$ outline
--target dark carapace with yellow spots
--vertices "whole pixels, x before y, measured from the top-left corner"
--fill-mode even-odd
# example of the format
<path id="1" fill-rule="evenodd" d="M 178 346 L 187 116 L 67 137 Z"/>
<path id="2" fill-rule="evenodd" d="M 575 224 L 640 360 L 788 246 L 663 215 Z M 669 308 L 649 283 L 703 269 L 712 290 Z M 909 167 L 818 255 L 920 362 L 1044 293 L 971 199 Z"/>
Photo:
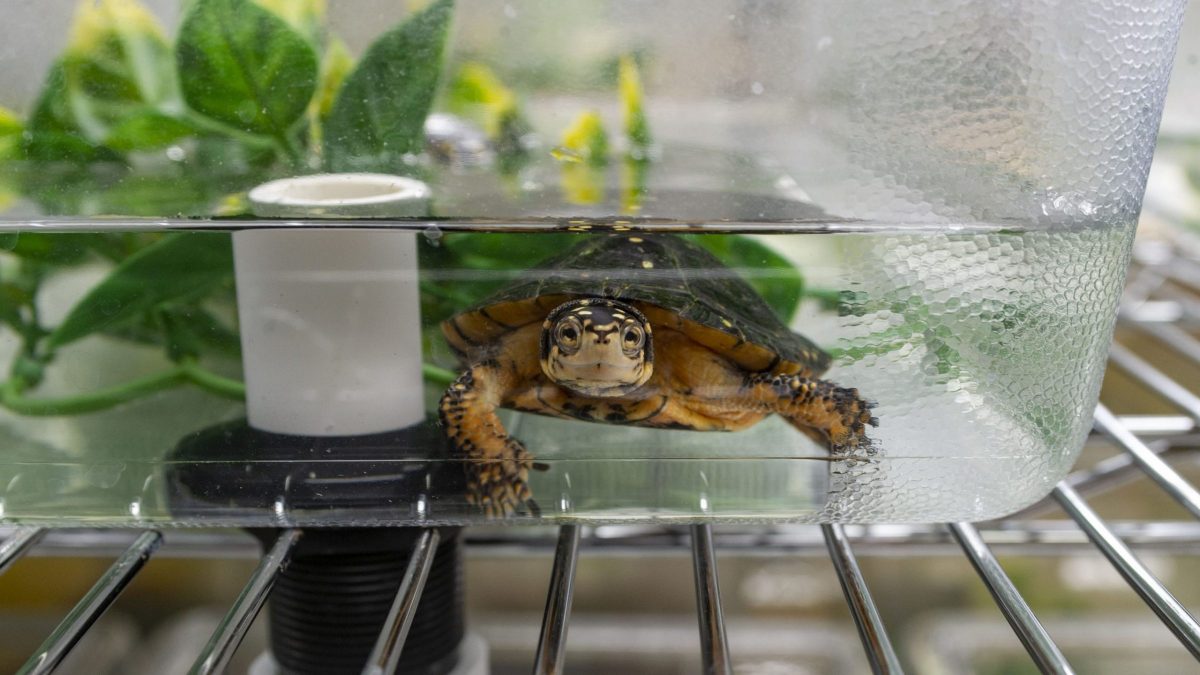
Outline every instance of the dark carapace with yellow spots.
<path id="1" fill-rule="evenodd" d="M 704 249 L 679 236 L 664 234 L 596 235 L 537 266 L 475 308 L 452 317 L 441 326 L 449 343 L 467 366 L 442 399 L 439 414 L 452 445 L 470 461 L 469 499 L 491 515 L 506 515 L 530 497 L 527 477 L 533 458 L 524 445 L 509 435 L 494 412 L 500 407 L 570 419 L 661 428 L 725 431 L 747 428 L 773 412 L 838 453 L 869 449 L 866 427 L 878 423 L 857 391 L 817 379 L 830 365 L 829 356 L 804 337 L 789 330 L 748 283 Z"/>

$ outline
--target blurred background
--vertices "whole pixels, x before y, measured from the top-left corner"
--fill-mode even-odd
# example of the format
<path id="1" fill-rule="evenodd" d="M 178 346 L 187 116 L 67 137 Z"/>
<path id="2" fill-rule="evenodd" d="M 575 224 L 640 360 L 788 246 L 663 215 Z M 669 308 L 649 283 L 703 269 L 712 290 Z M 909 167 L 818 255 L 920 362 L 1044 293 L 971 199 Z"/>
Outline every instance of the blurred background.
<path id="1" fill-rule="evenodd" d="M 869 669 L 818 528 L 767 529 L 718 527 L 718 556 L 730 643 L 737 672 L 779 675 L 865 672 Z M 1038 673 L 958 546 L 926 529 L 875 527 L 848 530 L 865 541 L 855 549 L 895 645 L 912 672 L 1001 674 Z M 1010 543 L 998 541 L 1002 525 L 989 530 L 1005 569 L 1080 673 L 1195 672 L 1196 662 L 1053 503 L 1020 515 L 1046 535 L 1035 545 L 1014 534 Z M 698 673 L 700 662 L 691 559 L 685 538 L 668 532 L 646 548 L 585 544 L 579 566 L 566 663 L 570 673 Z M 154 557 L 114 607 L 95 626 L 58 672 L 98 674 L 183 673 L 256 566 L 259 550 L 250 537 L 223 531 L 190 547 Z M 500 533 L 479 528 L 466 559 L 468 626 L 488 641 L 494 674 L 528 672 L 545 601 L 553 544 L 553 530 L 521 530 L 532 545 L 512 546 L 483 541 Z M 1139 235 L 1138 271 L 1152 268 L 1156 253 L 1200 235 L 1200 11 L 1193 7 L 1184 24 Z M 0 578 L 0 672 L 15 671 L 111 562 L 112 547 L 93 546 L 82 558 L 70 532 L 54 536 Z M 1189 524 L 1191 516 L 1147 479 L 1136 475 L 1088 498 L 1091 505 L 1112 524 Z M 1155 539 L 1138 548 L 1139 556 L 1188 608 L 1200 612 L 1200 538 Z M 1125 324 L 1117 329 L 1120 342 L 1200 395 L 1200 365 Z M 1124 372 L 1111 368 L 1101 398 L 1116 414 L 1173 415 L 1178 411 Z M 265 648 L 265 625 L 259 620 L 237 654 L 230 672 L 243 673 Z M 1184 434 L 1172 447 L 1174 465 L 1195 484 L 1200 482 L 1200 459 Z M 1120 453 L 1105 438 L 1093 436 L 1076 468 L 1082 472 Z M 665 532 L 611 527 L 588 533 L 618 540 Z M 31 80 L 0 71 L 0 92 Z M 66 14 L 45 19 L 68 22 L 70 6 L 55 2 Z M 61 45 L 46 45 L 46 54 L 56 54 Z"/>

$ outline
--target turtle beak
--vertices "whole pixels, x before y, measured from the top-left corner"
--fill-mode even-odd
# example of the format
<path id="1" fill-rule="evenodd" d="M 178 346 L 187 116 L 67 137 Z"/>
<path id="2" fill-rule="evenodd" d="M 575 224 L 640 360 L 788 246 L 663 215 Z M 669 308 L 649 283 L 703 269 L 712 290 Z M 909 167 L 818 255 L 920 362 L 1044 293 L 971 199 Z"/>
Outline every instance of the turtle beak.
<path id="1" fill-rule="evenodd" d="M 612 338 L 605 340 L 598 336 L 587 335 L 576 352 L 568 356 L 555 348 L 550 355 L 548 375 L 559 384 L 586 396 L 607 397 L 624 395 L 648 381 L 650 372 L 641 353 L 634 357 L 626 355 L 618 341 Z"/>

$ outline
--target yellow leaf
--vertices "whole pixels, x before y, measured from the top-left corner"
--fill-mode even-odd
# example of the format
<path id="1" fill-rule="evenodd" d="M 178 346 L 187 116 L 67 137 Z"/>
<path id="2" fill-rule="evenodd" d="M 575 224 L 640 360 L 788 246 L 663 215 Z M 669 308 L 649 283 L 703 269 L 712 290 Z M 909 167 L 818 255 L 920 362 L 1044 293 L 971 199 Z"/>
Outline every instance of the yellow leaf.
<path id="1" fill-rule="evenodd" d="M 78 54 L 92 54 L 102 50 L 113 34 L 149 34 L 162 41 L 166 40 L 165 33 L 153 14 L 136 0 L 80 0 L 74 19 L 67 48 L 67 53 Z"/>
<path id="2" fill-rule="evenodd" d="M 12 111 L 0 105 L 0 136 L 6 136 L 20 133 L 23 127 L 20 118 Z"/>
<path id="3" fill-rule="evenodd" d="M 620 173 L 621 213 L 627 215 L 633 215 L 640 212 L 647 189 L 648 162 L 643 159 L 638 159 L 632 156 L 626 156 L 622 162 Z"/>
<path id="4" fill-rule="evenodd" d="M 650 145 L 650 136 L 644 108 L 644 92 L 638 65 L 632 56 L 625 55 L 620 58 L 618 74 L 618 89 L 624 117 L 624 127 L 626 137 L 634 154 L 644 155 L 645 148 Z"/>
<path id="5" fill-rule="evenodd" d="M 310 115 L 323 119 L 327 118 L 346 77 L 355 68 L 355 61 L 344 42 L 337 38 L 333 38 L 328 46 L 324 55 L 320 70 L 318 88 L 309 108 Z"/>
<path id="6" fill-rule="evenodd" d="M 604 196 L 605 188 L 605 174 L 603 170 L 585 163 L 564 163 L 561 167 L 561 187 L 564 199 L 569 203 L 580 205 L 592 205 L 601 202 Z"/>
<path id="7" fill-rule="evenodd" d="M 307 116 L 309 123 L 310 147 L 320 150 L 323 144 L 323 124 L 328 118 L 344 81 L 355 66 L 355 61 L 344 42 L 335 37 L 330 42 L 324 54 L 320 69 L 317 91 L 307 110 Z"/>
<path id="8" fill-rule="evenodd" d="M 562 147 L 594 165 L 604 164 L 607 159 L 608 138 L 600 115 L 594 111 L 586 111 L 579 114 L 563 133 L 562 140 Z"/>
<path id="9" fill-rule="evenodd" d="M 305 36 L 315 38 L 319 36 L 324 25 L 327 7 L 327 0 L 254 0 L 257 4 L 279 16 L 295 30 Z"/>
<path id="10" fill-rule="evenodd" d="M 8 158 L 16 151 L 23 128 L 23 124 L 16 114 L 0 105 L 0 159 Z"/>
<path id="11" fill-rule="evenodd" d="M 250 212 L 249 202 L 247 193 L 246 192 L 228 194 L 221 198 L 214 210 L 212 215 L 215 217 L 236 217 L 245 215 Z"/>
<path id="12" fill-rule="evenodd" d="M 515 113 L 517 102 L 515 94 L 497 78 L 487 66 L 474 62 L 468 62 L 461 67 L 451 92 L 452 104 L 460 109 L 472 106 L 482 107 L 482 122 L 489 137 L 499 136 L 504 120 Z"/>

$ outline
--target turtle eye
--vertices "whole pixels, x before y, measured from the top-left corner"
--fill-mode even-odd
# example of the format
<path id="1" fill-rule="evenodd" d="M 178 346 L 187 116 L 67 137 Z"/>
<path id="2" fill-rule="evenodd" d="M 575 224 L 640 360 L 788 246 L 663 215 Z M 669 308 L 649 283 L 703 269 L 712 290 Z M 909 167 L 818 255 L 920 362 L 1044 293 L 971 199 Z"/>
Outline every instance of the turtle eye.
<path id="1" fill-rule="evenodd" d="M 622 346 L 627 355 L 634 356 L 642 346 L 644 339 L 644 332 L 638 325 L 628 325 L 622 332 Z"/>
<path id="2" fill-rule="evenodd" d="M 559 346 L 563 351 L 572 352 L 578 349 L 580 340 L 581 330 L 578 320 L 573 317 L 569 318 L 559 323 L 556 329 L 555 339 Z"/>

